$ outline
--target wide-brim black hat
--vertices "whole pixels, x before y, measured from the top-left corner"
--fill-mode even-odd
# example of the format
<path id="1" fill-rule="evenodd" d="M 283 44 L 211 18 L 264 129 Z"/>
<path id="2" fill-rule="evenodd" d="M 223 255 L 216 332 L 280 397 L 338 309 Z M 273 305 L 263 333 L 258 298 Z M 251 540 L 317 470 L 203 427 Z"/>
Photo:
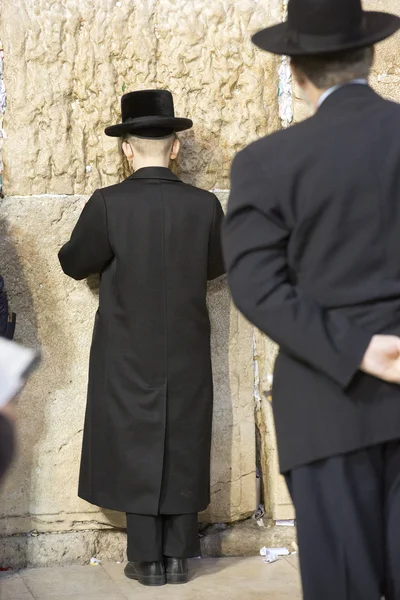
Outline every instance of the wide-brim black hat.
<path id="1" fill-rule="evenodd" d="M 174 103 L 172 94 L 166 90 L 143 90 L 125 94 L 121 100 L 122 123 L 105 128 L 106 135 L 113 137 L 120 137 L 130 133 L 141 137 L 156 138 L 162 138 L 177 132 L 189 129 L 193 126 L 192 120 L 185 118 L 181 118 L 175 117 Z"/>
<path id="2" fill-rule="evenodd" d="M 400 18 L 396 15 L 383 12 L 363 11 L 360 0 L 289 0 L 288 9 L 288 18 L 286 22 L 261 30 L 252 37 L 253 43 L 262 49 L 275 54 L 291 56 L 325 54 L 371 46 L 389 37 L 400 29 Z"/>

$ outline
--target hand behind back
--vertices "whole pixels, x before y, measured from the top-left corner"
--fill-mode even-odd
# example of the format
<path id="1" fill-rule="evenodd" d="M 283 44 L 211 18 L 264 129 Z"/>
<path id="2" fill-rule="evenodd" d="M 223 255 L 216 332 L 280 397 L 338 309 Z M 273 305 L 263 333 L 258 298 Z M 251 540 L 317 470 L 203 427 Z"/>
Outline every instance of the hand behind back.
<path id="1" fill-rule="evenodd" d="M 387 335 L 374 335 L 365 354 L 360 368 L 364 372 L 385 381 L 392 383 L 400 384 L 400 338 L 395 336 Z"/>

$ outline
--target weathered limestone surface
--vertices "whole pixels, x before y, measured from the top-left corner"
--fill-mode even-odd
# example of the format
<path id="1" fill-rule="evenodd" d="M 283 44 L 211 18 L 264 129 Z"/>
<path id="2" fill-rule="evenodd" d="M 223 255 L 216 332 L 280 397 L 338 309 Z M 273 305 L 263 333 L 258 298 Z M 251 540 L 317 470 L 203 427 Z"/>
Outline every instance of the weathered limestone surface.
<path id="1" fill-rule="evenodd" d="M 278 126 L 276 103 L 276 59 L 255 49 L 250 42 L 251 33 L 280 17 L 281 1 L 227 0 L 95 0 L 52 2 L 48 0 L 18 0 L 18 11 L 14 0 L 3 0 L 0 31 L 5 51 L 5 76 L 8 98 L 5 126 L 8 137 L 4 150 L 5 174 L 5 191 L 7 195 L 24 195 L 48 193 L 71 194 L 91 193 L 95 188 L 117 182 L 122 174 L 115 141 L 102 134 L 106 126 L 119 120 L 119 96 L 126 90 L 166 87 L 176 95 L 176 114 L 192 117 L 195 125 L 193 130 L 182 135 L 185 150 L 179 167 L 184 179 L 207 188 L 227 188 L 230 163 L 236 151 L 258 136 Z M 24 145 L 23 169 L 21 167 L 21 139 Z"/>
<path id="2" fill-rule="evenodd" d="M 3 538 L 0 547 L 0 564 L 18 569 L 28 566 L 37 567 L 88 563 L 93 556 L 105 562 L 110 561 L 125 561 L 126 532 L 120 530 L 104 529 L 102 530 L 89 530 L 29 535 L 25 536 L 16 535 L 8 538 Z M 233 527 L 218 528 L 210 527 L 201 541 L 202 554 L 203 558 L 218 556 L 254 556 L 259 554 L 259 550 L 262 546 L 273 547 L 286 547 L 291 548 L 296 539 L 296 532 L 294 527 L 284 527 L 272 526 L 266 521 L 264 527 L 260 527 L 252 520 L 248 520 Z"/>
<path id="3" fill-rule="evenodd" d="M 400 45 L 400 32 L 396 35 L 377 46 L 377 54 L 373 72 L 372 83 L 375 89 L 381 94 L 389 99 L 400 102 L 400 55 L 399 51 Z M 398 0 L 366 0 L 366 6 L 372 10 L 383 10 L 392 12 L 400 16 L 400 6 Z"/>
<path id="4" fill-rule="evenodd" d="M 102 528 L 110 524 L 123 527 L 123 518 L 113 513 L 104 513 L 77 498 L 77 481 L 85 403 L 88 357 L 94 313 L 97 300 L 95 288 L 90 289 L 87 283 L 75 282 L 63 276 L 58 264 L 57 252 L 62 240 L 66 240 L 83 206 L 83 197 L 13 197 L 1 202 L 0 232 L 1 248 L 1 270 L 7 281 L 14 308 L 19 315 L 18 340 L 30 346 L 41 346 L 43 354 L 43 363 L 18 401 L 19 419 L 19 457 L 7 480 L 1 495 L 0 535 L 33 531 L 65 531 Z M 212 321 L 215 388 L 215 409 L 212 469 L 212 504 L 205 518 L 209 522 L 230 521 L 251 515 L 256 505 L 255 478 L 255 439 L 253 397 L 252 330 L 231 306 L 226 283 L 222 280 L 210 286 L 209 300 Z"/>
<path id="5" fill-rule="evenodd" d="M 258 137 L 279 127 L 277 89 L 279 60 L 250 46 L 250 33 L 281 17 L 282 0 L 140 0 L 66 0 L 56 3 L 45 0 L 2 1 L 0 36 L 5 48 L 5 81 L 9 100 L 4 125 L 8 137 L 4 145 L 4 190 L 9 197 L 0 203 L 0 272 L 6 277 L 13 306 L 19 315 L 18 341 L 43 348 L 43 363 L 19 399 L 19 456 L 0 494 L 0 535 L 4 535 L 0 563 L 17 565 L 86 561 L 93 555 L 116 560 L 124 556 L 123 516 L 91 507 L 76 497 L 92 321 L 97 302 L 95 285 L 70 281 L 62 275 L 57 262 L 57 250 L 67 238 L 84 202 L 81 195 L 120 180 L 123 172 L 115 141 L 104 136 L 104 127 L 119 120 L 119 98 L 125 90 L 166 87 L 175 94 L 177 114 L 194 118 L 195 129 L 182 134 L 183 153 L 177 170 L 184 180 L 208 188 L 229 188 L 229 166 L 236 151 Z M 252 327 L 233 310 L 224 280 L 210 286 L 215 388 L 216 392 L 212 463 L 212 504 L 202 519 L 207 522 L 230 522 L 250 515 L 255 507 L 255 411 L 259 435 L 260 456 L 267 514 L 274 519 L 293 518 L 293 510 L 283 480 L 279 477 L 271 406 L 266 398 L 276 349 L 263 335 L 255 333 L 255 355 Z M 372 83 L 384 96 L 400 101 L 399 35 L 379 46 Z M 259 535 L 232 528 L 208 535 L 202 543 L 207 554 L 250 553 L 258 550 Z M 289 544 L 293 530 L 266 530 L 267 545 Z M 397 0 L 366 0 L 367 8 L 400 11 Z M 296 89 L 294 96 L 294 121 L 298 121 L 309 114 Z M 36 530 L 39 537 L 23 535 Z"/>
<path id="6" fill-rule="evenodd" d="M 256 387 L 256 410 L 255 415 L 258 432 L 259 448 L 259 459 L 261 468 L 265 507 L 267 516 L 274 520 L 291 520 L 295 518 L 295 513 L 284 478 L 280 474 L 276 438 L 270 393 L 272 385 L 272 376 L 274 364 L 278 349 L 273 343 L 260 332 L 255 332 L 255 361 L 258 366 L 258 377 L 255 383 Z"/>
<path id="7" fill-rule="evenodd" d="M 19 456 L 0 494 L 0 535 L 6 535 L 2 562 L 17 564 L 16 554 L 21 553 L 21 564 L 34 564 L 35 554 L 43 546 L 43 562 L 53 553 L 55 561 L 87 559 L 102 530 L 115 541 L 115 556 L 123 551 L 123 537 L 108 528 L 124 526 L 124 516 L 99 510 L 78 499 L 76 495 L 85 401 L 88 359 L 93 317 L 97 302 L 95 285 L 74 282 L 61 275 L 56 252 L 69 235 L 83 205 L 82 194 L 90 194 L 98 187 L 118 182 L 124 174 L 115 141 L 102 134 L 106 126 L 119 120 L 119 99 L 124 91 L 165 86 L 175 94 L 177 115 L 193 117 L 195 128 L 182 135 L 183 151 L 177 170 L 184 180 L 208 188 L 228 188 L 230 163 L 236 151 L 257 137 L 279 126 L 276 92 L 278 60 L 254 49 L 249 36 L 257 29 L 280 18 L 282 1 L 226 0 L 94 0 L 54 2 L 47 0 L 19 0 L 18 7 L 10 0 L 2 0 L 0 35 L 5 51 L 5 80 L 8 98 L 4 127 L 8 136 L 3 148 L 5 200 L 0 203 L 0 269 L 6 278 L 12 304 L 18 315 L 18 342 L 43 348 L 43 363 L 19 399 Z M 210 286 L 215 388 L 216 393 L 212 461 L 212 504 L 203 518 L 206 522 L 229 522 L 249 516 L 256 507 L 252 328 L 232 307 L 225 281 Z M 39 538 L 22 536 L 31 531 L 44 532 Z M 77 553 L 67 545 L 77 544 Z"/>
<path id="8" fill-rule="evenodd" d="M 78 499 L 76 495 L 85 401 L 88 359 L 93 317 L 97 301 L 95 284 L 73 282 L 61 274 L 56 252 L 69 235 L 83 205 L 82 195 L 121 179 L 123 172 L 115 141 L 103 135 L 104 127 L 119 120 L 119 98 L 125 90 L 165 87 L 175 93 L 177 114 L 194 118 L 195 128 L 182 135 L 183 151 L 177 170 L 184 180 L 208 188 L 228 188 L 230 163 L 236 151 L 257 137 L 279 126 L 276 92 L 278 60 L 251 47 L 250 34 L 281 16 L 281 0 L 258 3 L 253 0 L 143 0 L 65 0 L 61 4 L 43 0 L 19 0 L 18 7 L 10 0 L 2 0 L 0 35 L 5 51 L 5 79 L 8 101 L 4 124 L 8 138 L 3 147 L 5 200 L 0 203 L 0 268 L 7 281 L 11 302 L 18 315 L 18 342 L 43 348 L 43 363 L 19 399 L 19 456 L 0 494 L 0 533 L 4 537 L 2 563 L 17 564 L 45 563 L 53 552 L 53 561 L 88 559 L 99 547 L 102 531 L 111 541 L 113 556 L 123 553 L 124 538 L 111 528 L 124 526 L 124 516 L 99 510 Z M 225 281 L 210 286 L 215 388 L 216 393 L 212 461 L 212 504 L 203 518 L 206 522 L 229 522 L 249 516 L 256 507 L 254 397 L 252 328 L 232 307 Z M 23 536 L 30 531 L 42 532 L 39 538 Z"/>

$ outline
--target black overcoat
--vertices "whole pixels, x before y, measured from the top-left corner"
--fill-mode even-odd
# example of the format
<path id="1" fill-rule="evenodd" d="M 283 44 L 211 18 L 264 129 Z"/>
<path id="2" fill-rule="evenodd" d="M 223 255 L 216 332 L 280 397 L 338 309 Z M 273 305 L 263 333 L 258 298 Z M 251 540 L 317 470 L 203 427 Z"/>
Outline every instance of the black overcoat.
<path id="1" fill-rule="evenodd" d="M 382 99 L 368 86 L 353 84 L 340 88 L 326 99 L 315 116 L 287 130 L 278 132 L 251 145 L 236 157 L 232 169 L 232 190 L 224 231 L 224 244 L 231 289 L 237 305 L 252 322 L 280 345 L 280 353 L 276 362 L 272 395 L 281 467 L 282 472 L 328 457 L 400 438 L 400 386 L 389 384 L 359 372 L 361 361 L 373 334 L 381 333 L 400 334 L 400 105 Z"/>
<path id="2" fill-rule="evenodd" d="M 76 279 L 82 279 L 92 274 L 101 273 L 99 308 L 96 316 L 91 353 L 87 404 L 79 489 L 80 497 L 100 507 L 140 514 L 184 514 L 204 510 L 209 502 L 209 477 L 213 390 L 210 348 L 210 324 L 206 303 L 207 281 L 224 274 L 220 234 L 223 212 L 218 199 L 212 194 L 183 183 L 168 168 L 148 167 L 140 170 L 120 184 L 96 191 L 84 209 L 68 243 L 61 250 L 59 256 L 64 273 Z"/>

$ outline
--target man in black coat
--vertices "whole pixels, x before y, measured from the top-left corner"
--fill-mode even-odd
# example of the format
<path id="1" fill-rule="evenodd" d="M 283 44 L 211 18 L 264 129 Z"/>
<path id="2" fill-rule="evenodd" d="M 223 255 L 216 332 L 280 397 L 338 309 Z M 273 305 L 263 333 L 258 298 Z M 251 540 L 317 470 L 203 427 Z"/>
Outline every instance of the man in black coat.
<path id="1" fill-rule="evenodd" d="M 400 29 L 400 18 L 390 14 L 364 12 L 359 0 L 289 0 L 288 21 L 255 34 L 254 43 L 267 51 L 291 56 L 294 76 L 317 113 L 311 119 L 253 143 L 236 157 L 232 169 L 232 191 L 223 234 L 231 290 L 236 303 L 247 318 L 281 346 L 274 373 L 273 402 L 281 470 L 285 474 L 296 509 L 304 596 L 306 600 L 379 600 L 384 593 L 388 600 L 400 599 L 400 325 L 400 106 L 382 99 L 366 83 L 373 59 L 373 45 Z"/>
<path id="2" fill-rule="evenodd" d="M 128 93 L 122 99 L 122 123 L 105 129 L 107 134 L 121 139 L 123 150 L 135 173 L 122 183 L 95 192 L 87 204 L 67 244 L 61 249 L 59 257 L 64 272 L 77 280 L 96 273 L 101 273 L 99 309 L 96 316 L 90 363 L 89 385 L 79 489 L 80 497 L 102 507 L 126 512 L 128 529 L 128 560 L 125 575 L 147 585 L 161 585 L 166 582 L 183 583 L 187 581 L 187 558 L 200 555 L 196 514 L 209 505 L 210 457 L 213 393 L 210 345 L 210 325 L 206 302 L 207 282 L 224 274 L 220 235 L 223 212 L 218 199 L 212 194 L 184 183 L 168 169 L 169 161 L 179 153 L 179 142 L 174 133 L 192 127 L 190 119 L 175 118 L 172 95 L 163 89 Z"/>

